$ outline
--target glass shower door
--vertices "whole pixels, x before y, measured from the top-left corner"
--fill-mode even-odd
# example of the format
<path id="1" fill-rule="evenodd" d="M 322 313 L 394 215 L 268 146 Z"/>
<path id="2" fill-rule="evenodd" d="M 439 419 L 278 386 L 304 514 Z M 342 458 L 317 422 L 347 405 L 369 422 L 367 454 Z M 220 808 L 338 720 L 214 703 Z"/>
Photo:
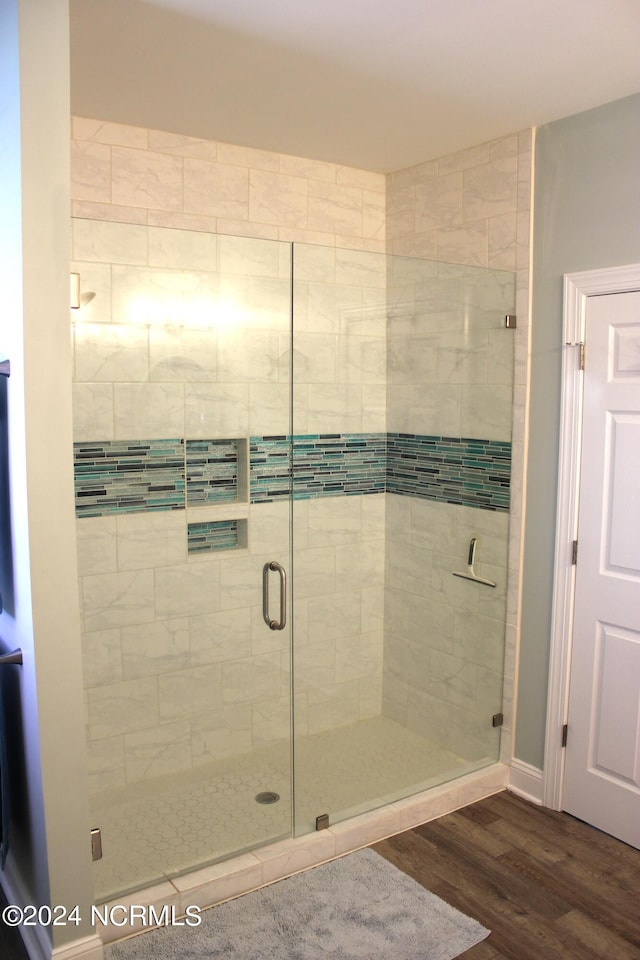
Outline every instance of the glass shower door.
<path id="1" fill-rule="evenodd" d="M 103 858 L 95 863 L 96 899 L 106 900 L 291 833 L 291 601 L 283 579 L 291 572 L 290 523 L 290 431 L 291 296 L 290 245 L 140 225 L 74 220 L 72 269 L 81 275 L 82 306 L 73 315 L 76 504 L 92 821 L 102 834 Z"/>
<path id="2" fill-rule="evenodd" d="M 295 832 L 302 834 L 382 806 L 487 765 L 497 760 L 502 692 L 505 628 L 514 332 L 505 328 L 505 315 L 514 311 L 515 283 L 511 273 L 380 254 L 294 244 L 294 344 L 294 684 Z"/>

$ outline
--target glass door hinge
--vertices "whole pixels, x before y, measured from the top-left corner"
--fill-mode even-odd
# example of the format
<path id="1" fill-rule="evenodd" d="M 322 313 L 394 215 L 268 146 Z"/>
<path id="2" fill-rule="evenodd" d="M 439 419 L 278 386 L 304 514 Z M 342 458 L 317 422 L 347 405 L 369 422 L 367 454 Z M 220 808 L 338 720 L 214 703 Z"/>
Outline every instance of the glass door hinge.
<path id="1" fill-rule="evenodd" d="M 102 849 L 101 831 L 100 828 L 94 828 L 90 830 L 91 842 L 92 860 L 95 861 L 102 859 L 103 854 Z"/>
<path id="2" fill-rule="evenodd" d="M 564 724 L 562 728 L 562 739 L 561 743 L 562 747 L 566 747 L 567 743 L 568 728 L 568 724 Z"/>

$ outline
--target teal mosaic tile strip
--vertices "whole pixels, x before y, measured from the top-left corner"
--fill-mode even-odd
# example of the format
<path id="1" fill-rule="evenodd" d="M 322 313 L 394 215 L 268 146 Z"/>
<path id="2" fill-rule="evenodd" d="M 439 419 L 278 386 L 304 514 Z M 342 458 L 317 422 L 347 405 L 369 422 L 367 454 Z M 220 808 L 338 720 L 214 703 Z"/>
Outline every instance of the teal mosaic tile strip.
<path id="1" fill-rule="evenodd" d="M 75 503 L 77 517 L 95 517 L 124 512 L 183 509 L 185 505 L 184 456 L 184 441 L 180 439 L 127 440 L 74 443 Z"/>
<path id="2" fill-rule="evenodd" d="M 380 493 L 385 492 L 386 450 L 386 434 L 322 434 L 293 437 L 293 499 L 308 499 L 320 497 Z"/>
<path id="3" fill-rule="evenodd" d="M 187 524 L 187 540 L 189 553 L 198 553 L 236 549 L 239 545 L 239 529 L 237 520 L 226 520 L 224 521 L 216 521 L 192 523 Z"/>
<path id="4" fill-rule="evenodd" d="M 310 499 L 319 497 L 382 493 L 385 489 L 386 434 L 322 434 L 269 437 L 252 437 L 250 445 L 250 486 L 252 503 L 269 502 L 292 496 L 296 499 Z"/>
<path id="5" fill-rule="evenodd" d="M 289 498 L 292 494 L 293 477 L 291 464 L 292 454 L 292 437 L 285 435 L 275 436 L 251 437 L 249 447 L 250 499 L 251 503 L 268 502 Z"/>
<path id="6" fill-rule="evenodd" d="M 218 440 L 200 439 L 186 441 L 186 463 L 187 497 L 189 506 L 206 503 L 233 502 L 238 499 L 238 440 Z"/>
<path id="7" fill-rule="evenodd" d="M 511 443 L 507 442 L 393 433 L 363 433 L 252 437 L 250 443 L 250 502 L 270 502 L 292 497 L 296 499 L 372 494 L 387 492 L 473 506 L 491 510 L 508 511 L 510 498 Z M 186 482 L 184 460 L 185 440 L 172 439 L 145 441 L 109 441 L 74 444 L 77 517 L 95 517 L 121 512 L 139 512 L 185 508 L 185 486 L 189 505 L 234 502 L 238 496 L 238 440 L 186 440 Z"/>
<path id="8" fill-rule="evenodd" d="M 508 511 L 510 501 L 511 444 L 507 442 L 393 433 L 387 435 L 387 455 L 386 488 L 387 492 L 500 511 Z"/>

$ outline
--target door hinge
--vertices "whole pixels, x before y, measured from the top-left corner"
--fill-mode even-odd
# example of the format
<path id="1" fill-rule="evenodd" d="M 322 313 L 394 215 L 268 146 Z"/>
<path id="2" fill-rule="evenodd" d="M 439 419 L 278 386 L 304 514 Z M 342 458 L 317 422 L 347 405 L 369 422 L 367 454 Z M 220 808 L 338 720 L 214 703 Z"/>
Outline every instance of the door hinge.
<path id="1" fill-rule="evenodd" d="M 572 543 L 571 565 L 576 565 L 577 563 L 578 545 L 578 541 L 574 540 Z"/>
<path id="2" fill-rule="evenodd" d="M 563 748 L 566 747 L 567 743 L 568 729 L 568 724 L 564 724 L 562 728 L 562 738 L 561 745 Z"/>
<path id="3" fill-rule="evenodd" d="M 579 347 L 579 369 L 584 372 L 585 366 L 585 341 L 565 341 L 565 346 Z"/>

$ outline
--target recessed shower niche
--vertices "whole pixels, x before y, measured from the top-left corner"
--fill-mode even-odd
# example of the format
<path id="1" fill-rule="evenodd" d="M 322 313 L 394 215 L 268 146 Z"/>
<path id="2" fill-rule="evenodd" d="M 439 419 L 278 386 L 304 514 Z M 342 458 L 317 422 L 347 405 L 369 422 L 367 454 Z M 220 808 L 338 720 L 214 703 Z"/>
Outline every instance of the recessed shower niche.
<path id="1" fill-rule="evenodd" d="M 501 710 L 508 542 L 513 340 L 503 317 L 515 311 L 512 273 L 365 252 L 122 223 L 73 220 L 73 267 L 97 296 L 73 316 L 77 521 L 92 820 L 102 831 L 103 859 L 95 863 L 96 896 L 101 901 L 279 839 L 309 833 L 322 813 L 337 822 L 484 767 L 498 758 L 500 731 L 491 720 Z M 466 565 L 471 538 L 476 540 L 474 570 L 495 588 L 453 576 Z M 263 614 L 266 565 L 274 618 L 284 629 L 271 629 Z M 264 791 L 280 795 L 277 804 L 255 803 Z"/>

